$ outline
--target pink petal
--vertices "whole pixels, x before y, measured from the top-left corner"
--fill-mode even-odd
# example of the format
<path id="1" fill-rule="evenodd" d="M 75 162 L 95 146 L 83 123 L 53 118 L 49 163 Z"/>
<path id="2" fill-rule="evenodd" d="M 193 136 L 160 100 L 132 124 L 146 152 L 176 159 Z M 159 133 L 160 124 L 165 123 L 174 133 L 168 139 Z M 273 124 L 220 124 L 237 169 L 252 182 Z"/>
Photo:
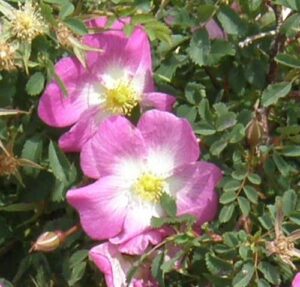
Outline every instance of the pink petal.
<path id="1" fill-rule="evenodd" d="M 108 115 L 101 111 L 98 107 L 94 107 L 86 110 L 81 116 L 77 123 L 67 132 L 61 136 L 59 140 L 59 144 L 60 148 L 66 152 L 79 152 L 84 144 L 96 133 L 98 129 L 100 124 Z"/>
<path id="2" fill-rule="evenodd" d="M 215 20 L 211 19 L 205 25 L 206 28 L 210 39 L 227 39 L 227 35 L 226 34 L 222 29 L 217 23 Z"/>
<path id="3" fill-rule="evenodd" d="M 142 234 L 143 233 L 147 233 L 151 228 L 151 218 L 154 216 L 159 216 L 155 210 L 151 207 L 139 205 L 136 205 L 127 210 L 126 217 L 124 221 L 122 232 L 116 236 L 112 238 L 110 238 L 110 242 L 114 244 L 122 244 L 131 239 Z M 142 237 L 137 240 L 143 239 Z"/>
<path id="4" fill-rule="evenodd" d="M 167 171 L 172 172 L 173 169 L 181 165 L 196 161 L 199 157 L 200 151 L 198 143 L 191 126 L 187 120 L 179 118 L 170 113 L 156 110 L 151 110 L 142 115 L 138 124 L 138 128 L 141 132 L 148 150 L 148 161 L 151 161 L 151 165 L 154 169 L 159 170 L 163 168 L 165 172 Z"/>
<path id="5" fill-rule="evenodd" d="M 52 81 L 47 87 L 39 102 L 38 111 L 39 117 L 50 126 L 63 127 L 71 125 L 77 121 L 82 113 L 88 106 L 88 102 L 86 97 L 82 90 L 83 86 L 93 78 L 93 76 L 88 74 L 77 59 L 69 57 L 60 60 L 55 66 L 55 70 L 57 74 L 63 82 L 68 92 L 68 95 L 64 95 L 60 87 L 56 81 Z"/>
<path id="6" fill-rule="evenodd" d="M 300 287 L 300 272 L 298 272 L 294 278 L 292 284 L 292 286 L 290 287 Z"/>
<path id="7" fill-rule="evenodd" d="M 126 277 L 128 272 L 132 268 L 133 264 L 132 260 L 128 259 L 120 254 L 115 246 L 107 242 L 97 246 L 91 249 L 89 253 L 90 259 L 95 263 L 99 270 L 103 272 L 105 276 L 105 280 L 108 287 L 119 287 L 126 286 Z"/>
<path id="8" fill-rule="evenodd" d="M 108 177 L 104 177 L 94 183 L 81 188 L 69 190 L 67 194 L 67 200 L 78 212 L 80 216 L 80 221 L 82 226 L 85 231 L 92 239 L 99 240 L 110 238 L 118 234 L 122 229 L 126 213 L 126 209 L 128 202 L 126 195 L 126 189 L 122 180 L 113 176 Z"/>
<path id="9" fill-rule="evenodd" d="M 134 172 L 136 167 L 138 172 L 140 171 L 139 166 L 146 153 L 144 142 L 140 132 L 125 118 L 120 116 L 118 117 L 111 117 L 102 123 L 98 131 L 95 135 L 87 144 L 83 146 L 81 156 L 81 166 L 84 174 L 92 178 L 98 178 L 101 176 L 118 172 L 123 168 L 126 169 L 125 172 Z"/>
<path id="10" fill-rule="evenodd" d="M 155 92 L 151 92 L 153 93 L 145 93 L 143 96 L 142 106 L 145 107 L 152 107 L 159 110 L 167 111 L 171 112 L 172 110 L 172 108 L 176 101 L 176 98 L 170 95 L 163 93 Z"/>
<path id="11" fill-rule="evenodd" d="M 189 214 L 196 216 L 198 225 L 201 225 L 205 222 L 213 219 L 217 213 L 218 201 L 218 197 L 215 189 L 222 177 L 221 170 L 213 164 L 203 161 L 183 166 L 177 169 L 174 174 L 169 180 L 170 190 L 174 191 L 176 198 L 178 211 L 178 215 Z"/>
<path id="12" fill-rule="evenodd" d="M 120 252 L 132 255 L 138 255 L 143 254 L 150 245 L 155 245 L 161 242 L 164 238 L 165 234 L 164 234 L 158 230 L 150 230 L 134 237 L 131 239 L 123 243 L 118 246 L 118 249 Z"/>

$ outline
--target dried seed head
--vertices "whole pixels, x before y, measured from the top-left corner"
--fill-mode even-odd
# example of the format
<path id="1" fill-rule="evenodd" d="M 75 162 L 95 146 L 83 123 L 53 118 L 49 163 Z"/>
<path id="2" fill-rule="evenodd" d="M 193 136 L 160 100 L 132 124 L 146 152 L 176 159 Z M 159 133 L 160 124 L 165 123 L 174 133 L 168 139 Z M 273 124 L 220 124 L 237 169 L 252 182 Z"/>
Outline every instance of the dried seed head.
<path id="1" fill-rule="evenodd" d="M 19 9 L 15 11 L 13 15 L 10 20 L 11 20 L 11 29 L 14 36 L 19 39 L 30 43 L 35 37 L 39 35 L 44 34 L 47 29 L 47 26 L 42 17 L 38 4 L 32 4 L 31 1 L 26 1 L 22 7 L 19 3 Z"/>
<path id="2" fill-rule="evenodd" d="M 0 71 L 3 70 L 10 71 L 15 69 L 15 51 L 13 47 L 10 44 L 6 43 L 0 43 Z"/>
<path id="3" fill-rule="evenodd" d="M 70 39 L 70 37 L 76 38 L 75 34 L 65 25 L 63 23 L 59 23 L 56 30 L 56 35 L 58 40 L 61 45 L 62 46 L 68 48 L 72 47 L 72 45 L 69 39 Z"/>
<path id="4" fill-rule="evenodd" d="M 4 154 L 0 154 L 0 176 L 9 176 L 15 174 L 18 168 L 18 161 L 15 157 L 8 155 Z"/>

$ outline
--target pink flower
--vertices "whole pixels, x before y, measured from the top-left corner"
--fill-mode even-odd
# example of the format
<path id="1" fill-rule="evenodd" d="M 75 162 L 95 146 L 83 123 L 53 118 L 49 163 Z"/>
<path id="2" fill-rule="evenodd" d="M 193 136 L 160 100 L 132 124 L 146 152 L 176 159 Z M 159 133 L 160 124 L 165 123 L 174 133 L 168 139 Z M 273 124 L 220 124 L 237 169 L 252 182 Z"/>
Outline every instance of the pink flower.
<path id="1" fill-rule="evenodd" d="M 298 272 L 294 278 L 292 284 L 292 286 L 290 287 L 300 287 L 300 272 Z"/>
<path id="2" fill-rule="evenodd" d="M 110 118 L 103 123 L 93 138 L 83 146 L 81 154 L 81 166 L 85 174 L 92 178 L 98 179 L 95 183 L 81 188 L 70 190 L 67 194 L 67 198 L 70 204 L 79 211 L 82 227 L 90 237 L 96 240 L 108 239 L 114 244 L 120 245 L 119 249 L 126 253 L 139 254 L 145 250 L 149 243 L 156 244 L 165 236 L 164 231 L 151 229 L 150 222 L 152 217 L 163 217 L 164 213 L 160 205 L 161 194 L 166 193 L 174 197 L 177 203 L 177 215 L 190 214 L 196 216 L 199 225 L 214 218 L 217 211 L 217 196 L 215 188 L 221 177 L 221 171 L 215 165 L 202 161 L 196 162 L 200 154 L 199 145 L 191 127 L 187 120 L 179 118 L 169 113 L 156 110 L 151 110 L 142 115 L 136 128 L 125 118 L 120 116 Z"/>
<path id="3" fill-rule="evenodd" d="M 121 30 L 123 23 L 117 22 L 110 31 L 98 34 L 84 36 L 84 44 L 89 46 L 103 49 L 103 52 L 88 52 L 87 57 L 87 68 L 83 67 L 75 57 L 67 57 L 60 60 L 55 67 L 55 71 L 64 83 L 69 94 L 65 95 L 55 80 L 48 85 L 39 103 L 38 112 L 41 119 L 49 125 L 55 127 L 64 127 L 73 126 L 59 140 L 60 147 L 65 151 L 79 151 L 84 143 L 93 136 L 101 122 L 106 118 L 112 115 L 129 115 L 134 107 L 140 105 L 143 110 L 149 107 L 170 111 L 175 101 L 174 97 L 161 93 L 155 92 L 152 77 L 152 65 L 150 45 L 146 34 L 141 27 L 137 27 L 129 39 Z M 89 27 L 105 25 L 105 18 L 88 22 Z"/>
<path id="4" fill-rule="evenodd" d="M 104 274 L 106 283 L 108 287 L 123 287 L 127 286 L 134 287 L 158 287 L 158 285 L 151 276 L 151 270 L 149 265 L 142 266 L 134 275 L 134 277 L 130 283 L 130 285 L 127 285 L 126 278 L 134 263 L 137 258 L 133 256 L 126 255 L 122 255 L 114 245 L 108 242 L 97 246 L 91 249 L 89 253 L 90 258 L 96 265 Z"/>

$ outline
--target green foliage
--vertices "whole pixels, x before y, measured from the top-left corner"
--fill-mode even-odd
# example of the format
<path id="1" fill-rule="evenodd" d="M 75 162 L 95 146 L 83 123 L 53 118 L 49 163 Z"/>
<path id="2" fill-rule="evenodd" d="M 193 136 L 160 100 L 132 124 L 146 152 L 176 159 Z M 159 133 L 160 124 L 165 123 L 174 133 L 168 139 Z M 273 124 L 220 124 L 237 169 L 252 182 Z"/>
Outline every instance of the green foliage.
<path id="1" fill-rule="evenodd" d="M 55 78 L 67 98 L 68 94 L 63 82 L 55 73 L 55 64 L 61 57 L 71 54 L 79 57 L 82 62 L 86 51 L 79 48 L 81 36 L 93 32 L 86 27 L 85 20 L 104 14 L 110 17 L 106 29 L 119 17 L 131 17 L 132 21 L 124 29 L 127 36 L 133 32 L 136 25 L 142 25 L 149 36 L 152 45 L 154 78 L 158 90 L 176 96 L 175 114 L 189 120 L 200 142 L 202 159 L 216 164 L 223 170 L 224 176 L 218 188 L 219 198 L 219 213 L 215 220 L 203 225 L 201 233 L 194 216 L 188 215 L 176 216 L 177 208 L 174 199 L 164 194 L 160 200 L 166 218 L 152 218 L 152 227 L 157 229 L 169 226 L 174 233 L 165 239 L 157 249 L 151 250 L 137 259 L 135 266 L 128 275 L 129 279 L 146 262 L 151 262 L 151 273 L 161 286 L 218 286 L 250 287 L 289 286 L 295 272 L 278 254 L 269 252 L 267 243 L 275 240 L 276 198 L 281 200 L 284 218 L 281 227 L 286 236 L 300 228 L 299 172 L 300 168 L 300 71 L 299 45 L 300 9 L 298 1 L 292 0 L 263 1 L 259 0 L 219 1 L 215 0 L 187 1 L 180 0 L 160 1 L 128 0 L 100 1 L 41 0 L 37 2 L 50 29 L 47 33 L 39 36 L 30 43 L 24 43 L 5 33 L 0 34 L 1 43 L 14 43 L 16 50 L 15 69 L 0 72 L 0 140 L 16 159 L 23 161 L 15 174 L 0 176 L 0 284 L 11 286 L 105 286 L 103 277 L 95 266 L 88 259 L 88 250 L 97 244 L 81 231 L 71 236 L 53 253 L 27 253 L 32 244 L 43 231 L 66 230 L 79 223 L 77 214 L 66 202 L 65 194 L 68 189 L 87 183 L 81 172 L 79 154 L 64 154 L 59 148 L 57 142 L 64 130 L 51 128 L 41 122 L 37 114 L 39 96 L 50 81 Z M 66 47 L 61 44 L 55 32 L 60 22 L 72 31 L 76 46 Z M 219 27 L 217 38 L 206 24 L 211 19 Z M 283 8 L 291 8 L 285 19 L 282 15 Z M 299 258 L 290 258 L 299 270 Z M 5 1 L 16 8 L 18 1 Z M 170 255 L 171 245 L 179 249 Z M 299 242 L 294 240 L 295 247 L 299 247 Z"/>

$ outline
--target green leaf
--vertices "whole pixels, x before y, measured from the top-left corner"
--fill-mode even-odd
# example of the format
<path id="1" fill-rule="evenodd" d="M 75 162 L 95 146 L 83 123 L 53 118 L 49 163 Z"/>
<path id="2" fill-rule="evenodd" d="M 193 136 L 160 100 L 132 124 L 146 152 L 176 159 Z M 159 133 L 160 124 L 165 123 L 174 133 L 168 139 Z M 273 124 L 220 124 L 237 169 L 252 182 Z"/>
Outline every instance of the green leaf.
<path id="1" fill-rule="evenodd" d="M 244 264 L 240 272 L 234 277 L 232 282 L 233 286 L 234 287 L 245 287 L 250 286 L 249 284 L 253 276 L 255 269 L 252 263 L 247 263 L 245 264 Z"/>
<path id="2" fill-rule="evenodd" d="M 228 192 L 229 191 L 235 191 L 239 189 L 241 185 L 241 181 L 233 179 L 231 179 L 227 181 L 226 182 L 223 187 L 224 191 Z"/>
<path id="3" fill-rule="evenodd" d="M 262 103 L 264 107 L 267 107 L 271 105 L 276 104 L 279 99 L 284 97 L 288 95 L 292 87 L 292 84 L 289 82 L 280 82 L 282 83 L 277 83 L 269 85 L 263 92 L 262 97 Z"/>
<path id="4" fill-rule="evenodd" d="M 245 127 L 241 124 L 239 123 L 235 125 L 231 131 L 230 134 L 229 138 L 230 138 L 229 142 L 232 143 L 237 143 L 241 141 L 245 136 Z"/>
<path id="5" fill-rule="evenodd" d="M 288 175 L 290 172 L 290 166 L 288 164 L 279 154 L 274 152 L 272 157 L 274 162 L 278 169 L 280 173 L 284 176 L 288 176 Z"/>
<path id="6" fill-rule="evenodd" d="M 243 187 L 243 189 L 247 197 L 252 203 L 257 204 L 258 200 L 258 194 L 255 188 L 251 186 L 247 185 Z"/>
<path id="7" fill-rule="evenodd" d="M 166 193 L 162 193 L 164 194 L 161 196 L 160 202 L 163 209 L 167 214 L 167 215 L 171 217 L 175 217 L 177 212 L 176 202 L 174 198 Z"/>
<path id="8" fill-rule="evenodd" d="M 229 42 L 224 40 L 214 40 L 211 44 L 210 54 L 208 59 L 207 61 L 207 65 L 215 65 L 219 63 L 221 61 L 223 57 L 228 56 L 234 56 L 235 54 L 235 49 L 232 43 Z"/>
<path id="9" fill-rule="evenodd" d="M 222 138 L 218 140 L 213 143 L 210 148 L 210 151 L 213 155 L 218 156 L 219 156 L 224 149 L 225 149 L 228 144 L 228 141 L 225 139 Z"/>
<path id="10" fill-rule="evenodd" d="M 257 287 L 271 287 L 269 283 L 264 279 L 259 279 L 257 282 Z"/>
<path id="11" fill-rule="evenodd" d="M 237 195 L 235 191 L 227 191 L 229 192 L 224 192 L 221 196 L 219 201 L 223 204 L 227 204 L 234 201 L 237 197 Z"/>
<path id="12" fill-rule="evenodd" d="M 249 173 L 247 177 L 250 182 L 256 185 L 260 185 L 261 183 L 261 177 L 257 174 L 253 173 Z"/>
<path id="13" fill-rule="evenodd" d="M 58 147 L 54 142 L 50 141 L 48 152 L 49 158 L 50 166 L 56 178 L 60 180 L 61 182 L 66 183 L 68 180 L 68 172 L 71 166 L 68 160 L 65 155 Z"/>
<path id="14" fill-rule="evenodd" d="M 64 22 L 73 32 L 79 35 L 84 35 L 88 33 L 88 31 L 85 25 L 81 20 L 72 18 L 73 19 L 65 19 Z"/>
<path id="15" fill-rule="evenodd" d="M 235 204 L 231 203 L 233 204 L 226 205 L 222 207 L 224 208 L 222 208 L 219 215 L 219 219 L 221 223 L 225 223 L 229 221 L 231 218 L 233 214 L 235 208 Z"/>
<path id="16" fill-rule="evenodd" d="M 202 4 L 201 6 L 200 4 L 197 10 L 198 13 L 197 14 L 199 21 L 203 23 L 209 20 L 213 15 L 216 9 L 217 8 L 213 5 L 207 4 Z"/>
<path id="17" fill-rule="evenodd" d="M 203 121 L 197 123 L 192 127 L 194 127 L 194 131 L 196 134 L 205 135 L 212 135 L 216 133 L 215 127 L 207 122 L 203 120 Z"/>
<path id="18" fill-rule="evenodd" d="M 242 196 L 239 196 L 238 199 L 238 203 L 241 210 L 244 216 L 248 216 L 251 208 L 250 205 L 250 204 L 249 200 Z"/>
<path id="19" fill-rule="evenodd" d="M 218 257 L 213 254 L 209 253 L 206 253 L 205 257 L 205 261 L 207 268 L 211 273 L 216 275 L 221 274 L 228 272 L 232 270 L 232 264 L 229 262 Z"/>
<path id="20" fill-rule="evenodd" d="M 218 15 L 217 13 L 217 17 L 220 22 L 226 33 L 234 35 L 242 35 L 245 31 L 245 25 L 244 23 L 238 15 L 228 6 L 223 5 L 220 9 Z"/>
<path id="21" fill-rule="evenodd" d="M 297 195 L 295 191 L 293 190 L 288 190 L 283 194 L 282 201 L 283 207 L 283 211 L 286 216 L 290 215 L 292 212 L 296 210 L 297 202 Z"/>
<path id="22" fill-rule="evenodd" d="M 281 154 L 287 157 L 300 157 L 300 146 L 298 145 L 296 146 L 295 144 L 294 146 L 290 145 L 291 146 L 286 145 L 286 147 L 285 145 L 281 151 Z"/>
<path id="23" fill-rule="evenodd" d="M 161 268 L 162 263 L 163 265 L 164 259 L 164 253 L 162 252 L 160 252 L 154 259 L 151 266 L 151 273 L 153 277 L 157 280 L 160 285 L 158 286 L 165 286 L 164 281 L 164 274 Z"/>
<path id="24" fill-rule="evenodd" d="M 206 30 L 200 30 L 195 33 L 194 34 L 191 40 L 189 48 L 187 50 L 188 54 L 193 62 L 198 65 L 201 66 L 206 65 L 210 50 L 210 43 L 208 34 Z"/>
<path id="25" fill-rule="evenodd" d="M 69 2 L 68 2 L 63 5 L 62 6 L 59 13 L 59 17 L 62 19 L 64 19 L 69 16 L 74 12 L 75 8 L 73 4 Z"/>
<path id="26" fill-rule="evenodd" d="M 44 87 L 45 82 L 45 78 L 43 74 L 40 72 L 35 72 L 30 78 L 26 85 L 26 91 L 29 95 L 34 96 L 35 96 L 41 93 Z"/>
<path id="27" fill-rule="evenodd" d="M 258 266 L 258 268 L 263 274 L 266 280 L 275 285 L 279 285 L 281 282 L 280 277 L 280 273 L 278 269 L 271 264 L 265 261 L 261 261 Z"/>
<path id="28" fill-rule="evenodd" d="M 285 54 L 280 54 L 275 57 L 276 62 L 277 62 L 283 65 L 293 68 L 300 69 L 300 59 L 291 55 Z"/>
<path id="29" fill-rule="evenodd" d="M 232 112 L 225 112 L 227 113 L 223 113 L 217 118 L 216 122 L 216 125 L 217 131 L 223 131 L 229 128 L 234 126 L 235 125 L 237 121 L 236 120 L 236 114 Z"/>

